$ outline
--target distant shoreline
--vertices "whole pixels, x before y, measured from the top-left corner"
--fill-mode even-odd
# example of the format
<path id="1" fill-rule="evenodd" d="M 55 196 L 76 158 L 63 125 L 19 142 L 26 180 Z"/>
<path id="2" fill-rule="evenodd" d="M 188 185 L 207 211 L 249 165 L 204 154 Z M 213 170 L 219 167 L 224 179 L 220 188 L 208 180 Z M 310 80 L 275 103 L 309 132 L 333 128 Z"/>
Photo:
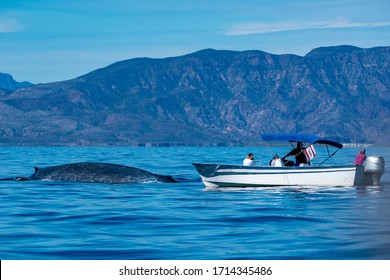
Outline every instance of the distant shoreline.
<path id="1" fill-rule="evenodd" d="M 0 147 L 40 147 L 137 147 L 144 148 L 142 147 L 151 148 L 178 147 L 265 147 L 268 145 L 261 143 L 235 144 L 233 143 L 194 143 L 190 144 L 180 143 L 174 143 L 158 142 L 156 143 L 103 143 L 62 143 L 40 144 L 37 143 L 33 144 L 28 144 L 24 143 L 18 144 L 4 143 L 0 143 Z M 357 148 L 380 147 L 390 147 L 390 144 L 380 144 L 358 143 L 342 143 L 344 148 Z M 275 146 L 289 146 L 289 144 L 283 143 L 279 143 Z"/>

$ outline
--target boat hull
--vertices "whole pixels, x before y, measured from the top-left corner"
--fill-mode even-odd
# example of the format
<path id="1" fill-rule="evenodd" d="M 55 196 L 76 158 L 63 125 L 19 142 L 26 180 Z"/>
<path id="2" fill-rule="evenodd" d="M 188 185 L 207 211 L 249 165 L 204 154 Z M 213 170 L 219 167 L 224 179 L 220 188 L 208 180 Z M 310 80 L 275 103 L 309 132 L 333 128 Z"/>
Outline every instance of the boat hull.
<path id="1" fill-rule="evenodd" d="M 203 182 L 207 188 L 230 187 L 257 187 L 280 186 L 346 186 L 363 185 L 365 180 L 364 167 L 351 165 L 347 166 L 317 167 L 306 166 L 304 167 L 253 167 L 229 165 L 207 164 L 201 164 L 193 163 L 198 172 Z"/>

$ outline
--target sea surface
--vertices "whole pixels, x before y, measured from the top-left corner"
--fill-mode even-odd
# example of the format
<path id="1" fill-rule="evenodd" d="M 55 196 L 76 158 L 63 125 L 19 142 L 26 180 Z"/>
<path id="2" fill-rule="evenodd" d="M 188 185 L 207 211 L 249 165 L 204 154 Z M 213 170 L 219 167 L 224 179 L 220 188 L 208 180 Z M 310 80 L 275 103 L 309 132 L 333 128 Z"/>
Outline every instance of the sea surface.
<path id="1" fill-rule="evenodd" d="M 35 166 L 44 167 L 68 163 L 88 161 L 113 163 L 136 167 L 160 174 L 173 176 L 179 179 L 179 183 L 158 184 L 154 183 L 120 184 L 108 184 L 32 181 L 0 181 L 0 260 L 33 259 L 46 260 L 57 259 L 118 260 L 122 259 L 135 260 L 194 260 L 261 259 L 289 260 L 294 259 L 314 260 L 325 259 L 338 260 L 351 259 L 355 260 L 390 259 L 390 148 L 367 148 L 367 154 L 385 157 L 387 168 L 379 186 L 351 187 L 277 187 L 242 189 L 206 190 L 192 163 L 197 162 L 240 164 L 248 152 L 253 152 L 258 165 L 266 165 L 275 151 L 282 155 L 284 147 L 273 147 L 272 151 L 266 147 L 27 147 L 0 147 L 0 178 L 32 175 Z M 344 148 L 334 156 L 337 164 L 352 164 L 359 148 Z"/>

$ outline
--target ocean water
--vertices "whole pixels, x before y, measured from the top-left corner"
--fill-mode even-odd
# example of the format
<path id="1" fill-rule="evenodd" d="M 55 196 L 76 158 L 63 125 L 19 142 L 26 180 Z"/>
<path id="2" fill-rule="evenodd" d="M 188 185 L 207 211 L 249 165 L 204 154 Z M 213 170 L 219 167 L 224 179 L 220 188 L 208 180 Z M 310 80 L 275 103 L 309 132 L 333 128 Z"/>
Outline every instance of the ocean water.
<path id="1" fill-rule="evenodd" d="M 34 166 L 44 167 L 67 163 L 87 161 L 116 163 L 144 169 L 158 174 L 171 175 L 179 179 L 180 183 L 154 184 L 105 184 L 31 181 L 0 181 L 0 259 L 38 259 L 42 260 L 61 259 L 113 260 L 126 259 L 148 260 L 153 259 L 165 260 L 268 259 L 282 260 L 301 259 L 309 260 L 328 259 L 336 260 L 351 259 L 390 259 L 390 171 L 386 170 L 379 186 L 349 187 L 256 188 L 244 189 L 206 190 L 193 166 L 192 162 L 210 162 L 230 164 L 239 164 L 248 152 L 254 152 L 257 164 L 267 164 L 274 151 L 283 154 L 282 147 L 272 150 L 262 147 L 169 147 L 160 148 L 136 147 L 0 147 L 0 178 L 32 175 Z M 351 164 L 359 148 L 345 148 L 336 154 L 335 161 L 341 164 Z M 383 156 L 389 170 L 390 148 L 367 148 L 367 154 Z"/>

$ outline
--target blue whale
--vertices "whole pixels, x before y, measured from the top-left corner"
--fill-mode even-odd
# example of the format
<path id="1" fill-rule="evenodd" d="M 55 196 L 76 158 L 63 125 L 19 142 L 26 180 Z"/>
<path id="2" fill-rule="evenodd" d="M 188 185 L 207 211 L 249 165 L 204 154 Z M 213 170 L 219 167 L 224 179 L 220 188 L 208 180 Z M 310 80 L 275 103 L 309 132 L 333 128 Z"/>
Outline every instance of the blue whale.
<path id="1" fill-rule="evenodd" d="M 42 168 L 35 167 L 35 172 L 29 177 L 19 177 L 0 179 L 1 180 L 14 180 L 18 181 L 27 180 L 62 181 L 73 182 L 100 183 L 108 183 L 112 184 L 119 183 L 160 183 L 179 182 L 171 176 L 158 175 L 144 170 L 132 167 L 114 164 L 106 163 L 82 162 L 80 163 L 74 163 Z"/>

